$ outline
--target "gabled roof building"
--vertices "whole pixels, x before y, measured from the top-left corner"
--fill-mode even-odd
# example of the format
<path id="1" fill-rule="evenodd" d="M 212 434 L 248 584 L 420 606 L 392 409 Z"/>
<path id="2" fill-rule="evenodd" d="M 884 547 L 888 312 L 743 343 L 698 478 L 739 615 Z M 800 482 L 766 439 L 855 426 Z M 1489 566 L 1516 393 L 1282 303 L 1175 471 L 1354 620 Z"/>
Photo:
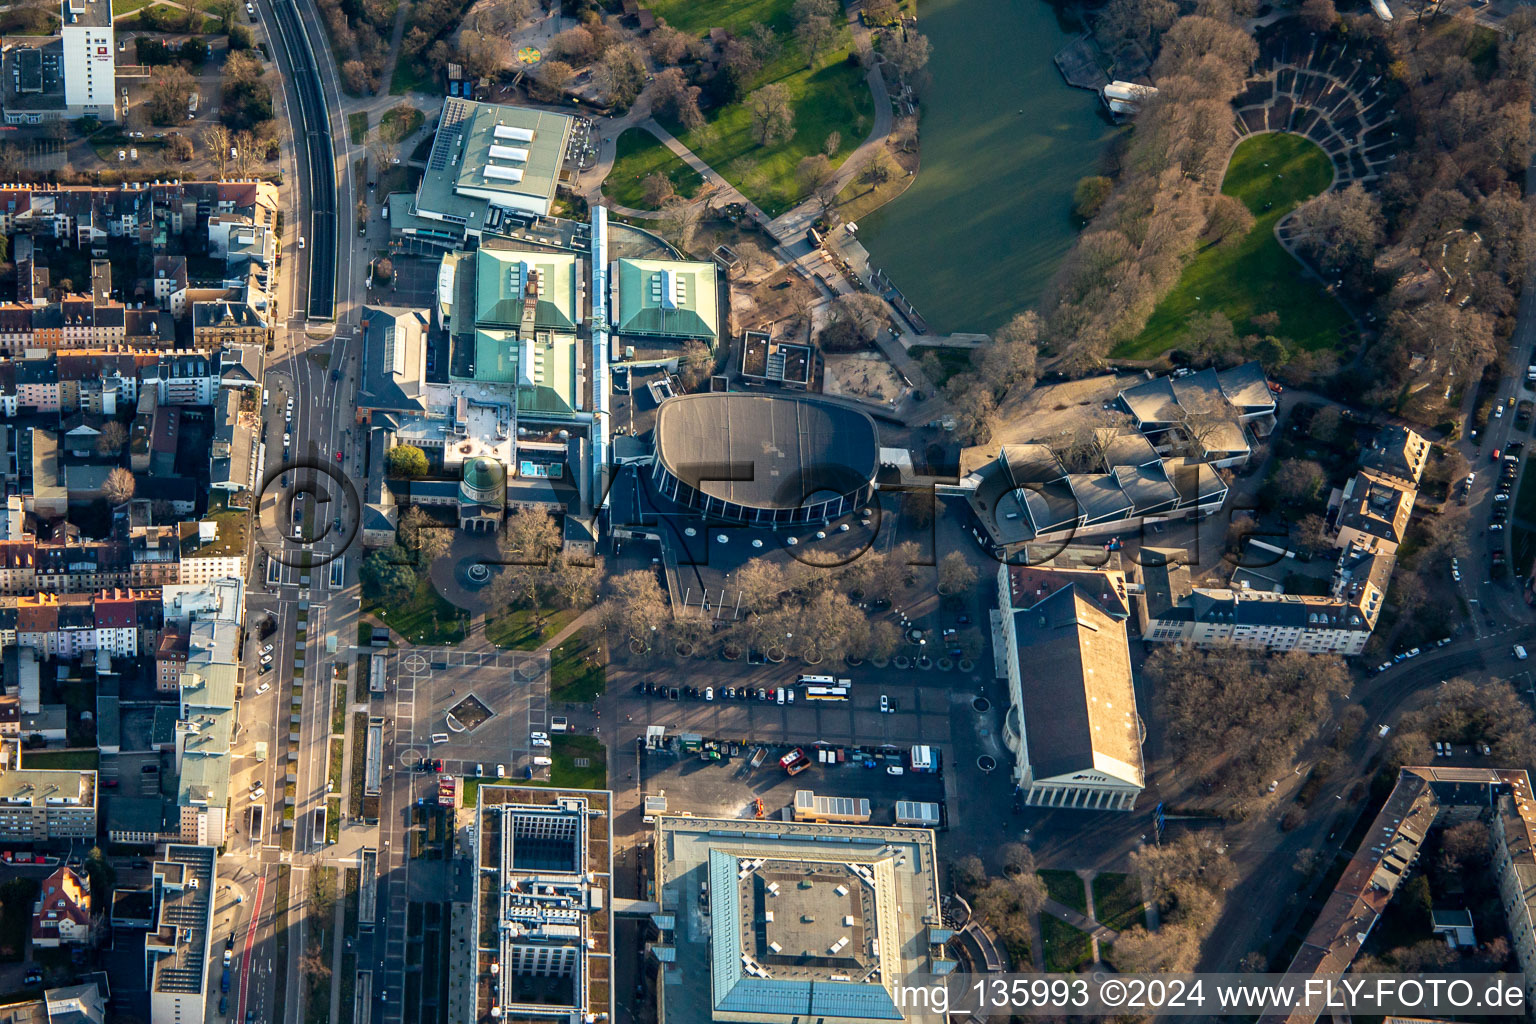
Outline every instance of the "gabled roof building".
<path id="1" fill-rule="evenodd" d="M 1126 623 L 1131 610 L 1128 583 L 1120 571 L 1001 565 L 997 577 L 1010 698 L 1003 739 L 1015 756 L 1014 778 L 1026 805 L 1131 811 L 1145 783 L 1141 721 L 1137 713 Z"/>

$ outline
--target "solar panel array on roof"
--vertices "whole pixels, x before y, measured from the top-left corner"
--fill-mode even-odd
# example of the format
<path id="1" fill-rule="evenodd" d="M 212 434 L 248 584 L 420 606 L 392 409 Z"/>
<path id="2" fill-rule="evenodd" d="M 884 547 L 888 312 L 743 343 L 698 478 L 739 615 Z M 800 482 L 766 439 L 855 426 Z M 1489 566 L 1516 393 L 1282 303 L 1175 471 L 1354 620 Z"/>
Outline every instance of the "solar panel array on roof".
<path id="1" fill-rule="evenodd" d="M 440 171 L 446 168 L 454 149 L 459 143 L 461 132 L 460 126 L 469 111 L 469 107 L 461 100 L 450 99 L 445 102 L 433 147 L 429 159 L 429 170 Z"/>

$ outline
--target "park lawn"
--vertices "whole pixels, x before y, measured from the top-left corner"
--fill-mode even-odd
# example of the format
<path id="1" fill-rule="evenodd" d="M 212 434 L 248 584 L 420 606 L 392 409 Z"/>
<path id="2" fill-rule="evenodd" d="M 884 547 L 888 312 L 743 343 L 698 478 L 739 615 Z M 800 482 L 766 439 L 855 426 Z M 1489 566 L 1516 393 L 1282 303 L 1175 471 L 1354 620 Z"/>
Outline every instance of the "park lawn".
<path id="1" fill-rule="evenodd" d="M 864 80 L 865 69 L 846 63 L 853 41 L 846 24 L 839 21 L 837 41 L 813 68 L 809 68 L 793 38 L 792 0 L 661 0 L 650 8 L 682 32 L 697 36 L 714 27 L 723 27 L 735 34 L 744 33 L 753 22 L 760 22 L 779 35 L 783 44 L 780 56 L 761 70 L 743 91 L 743 97 L 774 81 L 788 88 L 796 132 L 792 140 L 762 148 L 751 138 L 750 121 L 744 102 L 705 111 L 706 125 L 685 133 L 677 123 L 663 118 L 667 130 L 772 217 L 787 211 L 803 196 L 794 172 L 801 159 L 820 152 L 831 131 L 840 132 L 842 142 L 830 156 L 834 166 L 840 165 L 867 136 L 873 124 L 873 99 Z"/>
<path id="2" fill-rule="evenodd" d="M 1089 961 L 1093 955 L 1089 935 L 1048 913 L 1042 913 L 1040 919 L 1046 972 L 1071 972 Z"/>
<path id="3" fill-rule="evenodd" d="M 650 132 L 641 128 L 630 128 L 620 135 L 616 144 L 616 160 L 610 173 L 603 183 L 603 191 L 610 199 L 623 206 L 640 209 L 656 209 L 645 200 L 645 181 L 654 173 L 660 173 L 670 180 L 677 195 L 687 199 L 693 198 L 703 184 L 703 178 L 685 162 L 674 154 Z"/>
<path id="4" fill-rule="evenodd" d="M 1105 872 L 1096 875 L 1092 881 L 1095 913 L 1098 922 L 1116 931 L 1123 931 L 1137 924 L 1145 924 L 1143 894 L 1139 877 L 1131 874 Z"/>
<path id="5" fill-rule="evenodd" d="M 1239 335 L 1252 332 L 1251 319 L 1273 310 L 1281 320 L 1275 335 L 1309 351 L 1335 348 L 1353 325 L 1347 313 L 1274 238 L 1274 225 L 1296 206 L 1329 188 L 1334 170 L 1325 152 L 1312 141 L 1293 134 L 1271 133 L 1248 137 L 1235 148 L 1222 185 L 1223 192 L 1241 199 L 1255 216 L 1254 228 L 1232 249 L 1207 248 L 1191 258 L 1174 290 L 1159 303 L 1140 336 L 1113 349 L 1112 357 L 1152 359 L 1177 345 L 1192 315 L 1220 311 L 1233 322 Z"/>
<path id="6" fill-rule="evenodd" d="M 112 0 L 112 13 L 115 18 L 120 18 L 134 13 L 150 5 L 156 0 Z"/>
<path id="7" fill-rule="evenodd" d="M 460 624 L 460 610 L 436 593 L 428 577 L 420 576 L 412 596 L 398 606 L 385 608 L 370 597 L 365 604 L 364 614 L 371 614 L 415 644 L 453 644 L 463 640 L 463 630 Z"/>
<path id="8" fill-rule="evenodd" d="M 1050 898 L 1085 915 L 1087 911 L 1087 900 L 1085 887 L 1082 878 L 1073 871 L 1046 869 L 1037 872 Z"/>
<path id="9" fill-rule="evenodd" d="M 389 89 L 390 95 L 398 95 L 427 90 L 430 84 L 431 70 L 424 61 L 403 59 L 397 59 L 391 78 Z"/>
<path id="10" fill-rule="evenodd" d="M 606 691 L 606 652 L 602 649 L 601 635 L 597 630 L 584 628 L 552 651 L 550 679 L 550 700 L 582 703 L 592 701 Z"/>
<path id="11" fill-rule="evenodd" d="M 390 109 L 383 114 L 380 121 L 380 128 L 391 127 L 395 129 L 399 138 L 404 139 L 419 129 L 425 121 L 425 114 L 420 110 L 407 104 L 403 104 L 407 109 L 403 110 L 398 106 Z"/>
<path id="12" fill-rule="evenodd" d="M 792 0 L 654 0 L 648 6 L 658 18 L 662 18 L 673 28 L 690 35 L 701 35 L 715 27 L 721 27 L 736 35 L 742 34 L 755 22 L 760 22 L 780 33 L 788 32 L 791 27 Z"/>
<path id="13" fill-rule="evenodd" d="M 558 735 L 553 737 L 550 755 L 553 761 L 548 782 L 534 779 L 533 784 L 576 789 L 605 789 L 607 785 L 606 748 L 596 737 L 573 735 Z M 584 757 L 589 763 L 584 767 L 577 766 L 574 761 Z"/>
<path id="14" fill-rule="evenodd" d="M 366 110 L 347 114 L 348 133 L 351 144 L 356 145 L 365 145 L 369 128 L 369 114 Z"/>
<path id="15" fill-rule="evenodd" d="M 576 609 L 542 609 L 545 619 L 545 627 L 541 632 L 536 628 L 535 613 L 538 609 L 516 609 L 486 624 L 485 637 L 497 647 L 514 650 L 536 650 L 545 637 L 556 635 L 569 622 L 581 612 Z"/>

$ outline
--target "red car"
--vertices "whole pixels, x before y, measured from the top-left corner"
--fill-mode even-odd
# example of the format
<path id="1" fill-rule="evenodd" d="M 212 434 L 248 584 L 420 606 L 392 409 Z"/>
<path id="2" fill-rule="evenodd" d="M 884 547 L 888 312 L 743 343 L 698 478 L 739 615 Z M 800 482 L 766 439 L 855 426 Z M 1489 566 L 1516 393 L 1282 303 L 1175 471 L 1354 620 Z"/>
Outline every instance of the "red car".
<path id="1" fill-rule="evenodd" d="M 343 452 L 340 450 L 336 450 L 335 457 L 338 462 L 343 462 Z"/>

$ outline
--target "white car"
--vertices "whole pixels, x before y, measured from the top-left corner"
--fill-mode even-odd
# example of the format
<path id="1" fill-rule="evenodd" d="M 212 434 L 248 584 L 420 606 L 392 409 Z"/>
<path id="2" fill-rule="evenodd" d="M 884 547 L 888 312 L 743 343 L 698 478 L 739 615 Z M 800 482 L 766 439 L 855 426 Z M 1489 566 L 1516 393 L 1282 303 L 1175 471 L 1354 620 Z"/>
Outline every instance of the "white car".
<path id="1" fill-rule="evenodd" d="M 505 764 L 496 764 L 496 778 L 505 778 L 506 776 Z"/>
<path id="2" fill-rule="evenodd" d="M 304 236 L 300 236 L 298 240 L 298 248 L 301 250 L 305 249 L 306 243 Z"/>
<path id="3" fill-rule="evenodd" d="M 249 2 L 245 4 L 245 8 L 248 15 L 254 19 L 256 12 L 253 4 Z"/>
<path id="4" fill-rule="evenodd" d="M 255 692 L 258 696 L 267 692 L 271 689 L 270 683 L 262 682 L 257 688 Z"/>
<path id="5" fill-rule="evenodd" d="M 1495 406 L 1494 414 L 1495 418 L 1501 418 L 1504 414 L 1504 409 L 1503 405 Z"/>
<path id="6" fill-rule="evenodd" d="M 273 659 L 273 655 L 269 654 L 261 655 L 260 662 L 262 664 L 270 664 Z"/>
<path id="7" fill-rule="evenodd" d="M 552 746 L 552 742 L 546 734 L 539 732 L 533 732 L 530 737 L 531 744 L 535 747 L 548 748 Z"/>
<path id="8" fill-rule="evenodd" d="M 302 523 L 298 523 L 294 525 L 293 534 L 293 539 L 302 539 L 303 531 Z"/>
<path id="9" fill-rule="evenodd" d="M 545 756 L 534 756 L 532 759 L 532 765 L 540 767 L 547 767 L 552 765 L 552 758 Z"/>
<path id="10" fill-rule="evenodd" d="M 882 694 L 880 698 L 879 711 L 882 713 L 889 713 L 890 709 L 888 695 Z"/>
<path id="11" fill-rule="evenodd" d="M 1494 495 L 1494 502 L 1505 502 L 1509 501 L 1510 497 L 1507 493 L 1502 493 Z"/>
<path id="12" fill-rule="evenodd" d="M 905 770 L 902 766 L 894 765 L 890 765 L 886 770 L 889 775 L 896 776 L 901 776 L 905 774 Z"/>
<path id="13" fill-rule="evenodd" d="M 254 801 L 262 799 L 265 794 L 264 786 L 259 784 L 251 791 L 251 800 Z"/>
<path id="14" fill-rule="evenodd" d="M 274 645 L 269 643 L 264 645 L 260 652 L 263 654 L 269 654 L 273 653 L 274 649 Z"/>

